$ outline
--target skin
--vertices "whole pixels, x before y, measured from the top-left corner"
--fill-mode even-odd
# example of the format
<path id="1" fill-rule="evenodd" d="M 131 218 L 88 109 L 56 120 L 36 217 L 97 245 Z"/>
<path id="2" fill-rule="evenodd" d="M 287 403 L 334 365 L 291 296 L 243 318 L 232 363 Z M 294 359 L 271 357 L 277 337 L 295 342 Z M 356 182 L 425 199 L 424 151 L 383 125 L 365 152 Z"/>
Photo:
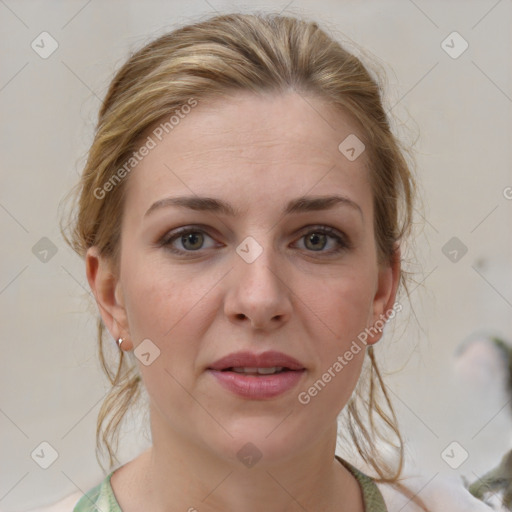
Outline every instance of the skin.
<path id="1" fill-rule="evenodd" d="M 352 162 L 339 152 L 338 144 L 358 129 L 351 119 L 315 97 L 292 93 L 276 95 L 233 94 L 229 100 L 202 101 L 141 161 L 128 178 L 123 222 L 119 273 L 92 246 L 86 257 L 87 276 L 107 328 L 115 339 L 124 338 L 123 350 L 133 350 L 147 337 L 162 351 L 149 367 L 137 362 L 150 399 L 152 448 L 113 473 L 112 487 L 123 510 L 207 511 L 222 510 L 269 511 L 364 510 L 358 481 L 334 458 L 338 417 L 357 384 L 365 354 L 365 347 L 305 406 L 297 400 L 299 392 L 307 390 L 349 348 L 356 336 L 392 309 L 399 280 L 399 256 L 390 264 L 378 265 L 373 220 L 373 206 L 365 152 Z M 243 399 L 222 388 L 206 368 L 220 357 L 239 350 L 278 350 L 296 358 L 307 368 L 297 388 L 265 401 Z M 158 199 L 182 195 L 210 196 L 227 201 L 240 212 L 235 216 L 171 207 L 159 209 L 144 218 L 145 211 Z M 300 196 L 321 196 L 336 194 L 349 197 L 361 210 L 342 204 L 326 210 L 281 214 L 285 203 Z M 204 238 L 184 244 L 179 235 L 171 245 L 188 253 L 179 257 L 157 243 L 177 227 L 203 224 Z M 330 226 L 345 235 L 351 245 L 336 253 L 337 242 L 329 236 L 307 244 L 307 236 L 319 226 Z M 247 236 L 252 236 L 264 250 L 254 262 L 248 263 L 234 251 Z M 241 463 L 236 454 L 248 441 L 255 445 L 263 457 L 250 468 Z M 368 345 L 380 340 L 380 333 L 368 338 Z"/>

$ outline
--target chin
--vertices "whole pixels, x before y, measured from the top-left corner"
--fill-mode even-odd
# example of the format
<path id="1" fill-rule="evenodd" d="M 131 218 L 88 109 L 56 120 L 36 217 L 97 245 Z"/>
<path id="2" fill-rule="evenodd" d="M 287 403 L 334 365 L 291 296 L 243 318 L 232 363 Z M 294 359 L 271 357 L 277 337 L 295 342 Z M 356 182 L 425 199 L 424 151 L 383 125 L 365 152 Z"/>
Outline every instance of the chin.
<path id="1" fill-rule="evenodd" d="M 292 455 L 304 444 L 304 440 L 295 439 L 291 432 L 283 425 L 276 428 L 283 419 L 279 417 L 265 420 L 252 418 L 237 422 L 235 428 L 227 422 L 222 422 L 226 431 L 222 430 L 212 438 L 207 432 L 202 442 L 207 445 L 209 450 L 213 452 L 230 464 L 242 464 L 249 468 L 257 466 L 261 468 L 262 466 L 278 464 Z"/>

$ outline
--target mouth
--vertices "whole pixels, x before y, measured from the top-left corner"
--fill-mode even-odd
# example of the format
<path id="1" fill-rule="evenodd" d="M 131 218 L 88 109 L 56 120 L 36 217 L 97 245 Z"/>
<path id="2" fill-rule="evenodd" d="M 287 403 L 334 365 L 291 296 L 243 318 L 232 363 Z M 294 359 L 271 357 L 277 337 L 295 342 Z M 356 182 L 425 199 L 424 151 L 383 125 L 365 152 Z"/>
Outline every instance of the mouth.
<path id="1" fill-rule="evenodd" d="M 221 370 L 223 372 L 231 372 L 244 375 L 258 376 L 265 375 L 273 375 L 293 371 L 301 371 L 299 370 L 293 370 L 289 368 L 283 367 L 264 367 L 260 368 L 248 367 L 232 367 Z"/>
<path id="2" fill-rule="evenodd" d="M 269 351 L 261 353 L 255 353 L 246 351 L 230 354 L 220 359 L 207 368 L 208 372 L 223 389 L 241 398 L 252 400 L 261 400 L 274 398 L 289 392 L 298 386 L 306 372 L 306 368 L 296 359 L 289 355 L 275 351 Z"/>
<path id="3" fill-rule="evenodd" d="M 248 351 L 242 351 L 227 355 L 209 366 L 208 369 L 224 372 L 231 372 L 245 374 L 262 375 L 266 375 L 290 371 L 303 370 L 305 369 L 301 362 L 289 355 L 275 351 L 268 351 L 261 353 L 255 353 Z"/>
<path id="4" fill-rule="evenodd" d="M 282 367 L 266 367 L 262 368 L 248 367 L 232 367 L 221 370 L 217 370 L 209 369 L 208 372 L 223 389 L 241 398 L 249 400 L 262 400 L 275 398 L 297 388 L 306 372 L 306 369 L 298 370 L 293 370 Z"/>

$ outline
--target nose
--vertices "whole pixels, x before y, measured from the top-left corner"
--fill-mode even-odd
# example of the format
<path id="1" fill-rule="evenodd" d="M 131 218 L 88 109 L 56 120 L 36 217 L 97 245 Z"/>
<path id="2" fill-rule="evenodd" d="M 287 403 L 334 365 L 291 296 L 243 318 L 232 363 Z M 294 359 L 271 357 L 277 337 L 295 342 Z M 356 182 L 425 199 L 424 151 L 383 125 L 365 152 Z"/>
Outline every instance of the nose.
<path id="1" fill-rule="evenodd" d="M 253 329 L 265 331 L 274 330 L 287 322 L 291 315 L 292 308 L 291 297 L 292 293 L 290 284 L 287 280 L 286 272 L 277 263 L 278 258 L 273 255 L 270 250 L 265 249 L 253 262 L 248 262 L 242 257 L 235 253 L 234 258 L 234 267 L 229 277 L 229 288 L 225 298 L 224 307 L 226 316 L 234 323 L 243 325 L 249 323 Z"/>

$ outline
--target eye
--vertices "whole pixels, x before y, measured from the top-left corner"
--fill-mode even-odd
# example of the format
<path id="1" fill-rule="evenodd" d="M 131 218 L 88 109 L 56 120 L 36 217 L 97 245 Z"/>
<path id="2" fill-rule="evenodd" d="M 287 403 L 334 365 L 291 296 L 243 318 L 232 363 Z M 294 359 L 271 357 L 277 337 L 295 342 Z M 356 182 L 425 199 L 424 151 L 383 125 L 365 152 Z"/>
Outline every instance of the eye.
<path id="1" fill-rule="evenodd" d="M 178 255 L 192 254 L 201 250 L 212 248 L 219 245 L 200 227 L 189 226 L 177 229 L 165 235 L 157 244 Z M 320 253 L 325 255 L 334 254 L 350 249 L 351 245 L 347 237 L 342 233 L 335 229 L 328 226 L 313 226 L 308 229 L 298 240 L 304 240 L 304 248 L 309 252 L 313 252 Z M 211 240 L 210 246 L 205 247 L 205 243 L 208 239 Z M 330 245 L 331 249 L 323 250 Z"/>
<path id="2" fill-rule="evenodd" d="M 317 226 L 309 229 L 300 239 L 300 240 L 304 239 L 304 245 L 308 251 L 325 253 L 328 254 L 335 254 L 348 249 L 351 247 L 349 242 L 345 236 L 340 232 L 328 226 Z M 323 251 L 328 244 L 330 238 L 331 240 L 331 246 L 335 246 L 331 250 Z"/>
<path id="3" fill-rule="evenodd" d="M 165 247 L 173 253 L 180 254 L 190 253 L 204 248 L 205 239 L 209 239 L 213 241 L 213 239 L 201 229 L 190 227 L 184 227 L 167 234 L 162 239 L 158 244 Z M 215 244 L 214 243 L 209 246 L 214 248 Z M 181 245 L 181 248 L 175 246 L 178 244 Z"/>

